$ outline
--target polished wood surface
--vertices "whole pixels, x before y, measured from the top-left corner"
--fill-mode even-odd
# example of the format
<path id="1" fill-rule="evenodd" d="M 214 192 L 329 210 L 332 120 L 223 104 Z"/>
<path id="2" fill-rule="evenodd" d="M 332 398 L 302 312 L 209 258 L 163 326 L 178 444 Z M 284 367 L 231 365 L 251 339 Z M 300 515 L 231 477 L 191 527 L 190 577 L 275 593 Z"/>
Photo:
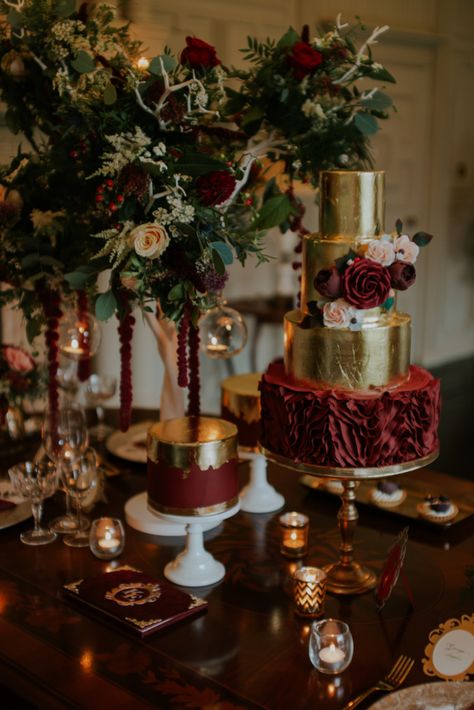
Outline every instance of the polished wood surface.
<path id="1" fill-rule="evenodd" d="M 355 641 L 354 661 L 341 676 L 323 676 L 310 665 L 307 648 L 309 623 L 295 615 L 291 594 L 291 575 L 297 563 L 280 556 L 278 512 L 258 516 L 241 512 L 204 536 L 206 548 L 226 566 L 226 579 L 213 587 L 190 590 L 209 601 L 208 613 L 165 629 L 142 640 L 101 617 L 85 611 L 61 597 L 63 584 L 97 574 L 119 563 L 128 564 L 162 580 L 164 567 L 183 547 L 183 538 L 160 538 L 140 533 L 126 526 L 126 548 L 116 564 L 96 560 L 88 549 L 67 548 L 60 539 L 51 545 L 30 548 L 20 543 L 18 534 L 32 524 L 31 520 L 0 531 L 0 685 L 39 708 L 202 708 L 226 710 L 241 708 L 341 708 L 343 704 L 382 677 L 401 653 L 415 658 L 415 665 L 404 686 L 437 680 L 424 676 L 421 662 L 430 631 L 446 620 L 473 612 L 472 552 L 473 516 L 446 530 L 362 505 L 355 539 L 357 559 L 373 568 L 379 574 L 389 547 L 400 530 L 409 522 L 410 528 L 405 570 L 416 603 L 413 610 L 401 578 L 385 607 L 377 613 L 372 593 L 353 597 L 327 596 L 325 615 L 348 621 Z M 303 563 L 319 566 L 338 559 L 339 534 L 335 525 L 339 498 L 302 486 L 299 474 L 270 465 L 269 480 L 286 499 L 285 509 L 305 512 L 310 518 L 309 551 Z M 106 480 L 107 502 L 97 503 L 90 517 L 114 515 L 124 518 L 123 503 L 145 487 L 145 467 L 113 459 L 122 473 Z M 474 484 L 429 470 L 407 474 L 428 491 L 474 502 Z M 44 521 L 64 511 L 61 493 L 45 502 Z M 239 465 L 242 484 L 249 478 L 247 464 Z M 9 703 L 8 709 L 23 706 Z"/>

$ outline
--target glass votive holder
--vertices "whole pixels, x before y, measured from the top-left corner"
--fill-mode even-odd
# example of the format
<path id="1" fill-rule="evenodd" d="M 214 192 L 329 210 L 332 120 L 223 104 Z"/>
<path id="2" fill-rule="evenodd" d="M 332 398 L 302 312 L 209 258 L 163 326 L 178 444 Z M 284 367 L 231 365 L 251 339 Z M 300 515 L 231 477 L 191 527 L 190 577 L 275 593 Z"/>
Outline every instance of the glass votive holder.
<path id="1" fill-rule="evenodd" d="M 324 611 L 326 592 L 326 588 L 327 576 L 325 571 L 319 568 L 306 566 L 297 569 L 293 576 L 293 595 L 297 614 L 306 617 L 318 617 L 322 615 Z"/>
<path id="2" fill-rule="evenodd" d="M 280 550 L 284 556 L 292 558 L 298 558 L 303 557 L 307 552 L 308 544 L 309 518 L 305 515 L 294 511 L 283 514 L 279 518 L 282 536 Z"/>
<path id="3" fill-rule="evenodd" d="M 91 525 L 89 537 L 89 545 L 92 552 L 98 559 L 109 560 L 119 556 L 123 550 L 125 541 L 125 532 L 121 521 L 117 518 L 103 517 L 93 521 Z"/>
<path id="4" fill-rule="evenodd" d="M 345 622 L 338 620 L 329 618 L 314 622 L 311 629 L 309 643 L 309 655 L 312 665 L 318 670 L 324 674 L 335 675 L 345 670 L 349 665 L 352 659 L 354 646 L 352 635 L 348 626 Z"/>

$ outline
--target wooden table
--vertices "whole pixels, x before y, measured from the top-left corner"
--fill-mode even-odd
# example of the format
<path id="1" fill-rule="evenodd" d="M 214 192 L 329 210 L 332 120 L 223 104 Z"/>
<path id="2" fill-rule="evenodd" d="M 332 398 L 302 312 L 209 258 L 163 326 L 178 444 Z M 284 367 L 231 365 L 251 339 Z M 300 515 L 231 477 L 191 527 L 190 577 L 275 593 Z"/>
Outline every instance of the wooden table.
<path id="1" fill-rule="evenodd" d="M 341 708 L 345 702 L 383 676 L 401 652 L 417 660 L 405 686 L 430 681 L 420 665 L 430 632 L 447 619 L 473 612 L 474 590 L 466 574 L 473 561 L 473 517 L 446 531 L 412 520 L 405 569 L 416 602 L 413 611 L 400 580 L 384 609 L 377 613 L 372 593 L 355 597 L 327 597 L 326 614 L 349 622 L 356 648 L 351 666 L 338 677 L 322 676 L 310 664 L 307 648 L 309 624 L 295 615 L 291 598 L 291 574 L 296 564 L 280 556 L 278 514 L 253 515 L 240 512 L 216 530 L 205 534 L 207 549 L 227 567 L 225 580 L 212 588 L 191 590 L 209 600 L 208 614 L 183 622 L 142 640 L 109 622 L 79 610 L 61 596 L 62 585 L 110 569 L 110 564 L 95 559 L 88 549 L 71 549 L 59 540 L 48 546 L 33 548 L 20 543 L 19 534 L 31 521 L 0 531 L 0 683 L 18 696 L 1 707 L 20 709 L 20 698 L 42 708 L 161 708 L 232 710 L 239 708 Z M 320 566 L 338 558 L 339 535 L 335 525 L 339 499 L 302 486 L 296 473 L 270 465 L 269 479 L 286 498 L 285 509 L 303 511 L 311 518 L 310 547 L 305 563 Z M 379 572 L 386 552 L 406 521 L 393 514 L 361 506 L 356 539 L 356 556 Z M 182 538 L 155 538 L 126 527 L 127 542 L 120 560 L 162 580 L 164 567 L 183 548 Z M 108 503 L 97 503 L 92 517 L 108 514 L 123 516 L 124 501 L 145 488 L 145 466 L 120 463 L 122 474 L 107 480 Z M 473 499 L 474 484 L 425 470 L 413 473 L 430 491 Z M 63 499 L 59 494 L 45 503 L 45 521 L 63 511 Z M 241 465 L 242 481 L 247 480 L 247 466 Z"/>

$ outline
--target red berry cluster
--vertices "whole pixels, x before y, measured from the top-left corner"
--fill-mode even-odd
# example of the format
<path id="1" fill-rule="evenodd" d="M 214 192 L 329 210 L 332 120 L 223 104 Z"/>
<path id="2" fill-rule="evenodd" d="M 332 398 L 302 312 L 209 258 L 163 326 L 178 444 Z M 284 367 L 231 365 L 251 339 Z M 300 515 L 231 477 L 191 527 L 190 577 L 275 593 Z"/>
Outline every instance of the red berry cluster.
<path id="1" fill-rule="evenodd" d="M 62 316 L 62 312 L 60 306 L 60 296 L 57 291 L 44 288 L 39 288 L 39 294 L 47 324 L 47 328 L 45 334 L 45 339 L 48 350 L 48 366 L 49 380 L 48 389 L 49 407 L 52 418 L 58 411 L 59 397 L 57 375 L 59 364 L 59 346 L 58 348 L 59 334 L 58 330 L 59 324 L 59 320 Z"/>
<path id="2" fill-rule="evenodd" d="M 77 316 L 79 320 L 87 318 L 88 312 L 88 300 L 87 293 L 83 290 L 79 290 L 77 293 Z M 78 362 L 78 377 L 81 382 L 85 382 L 90 375 L 91 364 L 91 360 L 90 356 L 86 356 Z M 88 341 L 85 341 L 84 346 L 88 348 Z"/>
<path id="3" fill-rule="evenodd" d="M 120 342 L 121 369 L 120 384 L 120 427 L 121 431 L 127 431 L 131 423 L 132 391 L 131 344 L 135 319 L 129 310 L 128 310 L 119 323 L 118 330 Z"/>
<path id="4" fill-rule="evenodd" d="M 115 181 L 109 178 L 97 187 L 95 199 L 97 205 L 104 204 L 105 207 L 112 213 L 116 212 L 120 207 L 124 200 L 124 195 L 116 190 Z"/>
<path id="5" fill-rule="evenodd" d="M 187 352 L 190 324 L 190 310 L 186 306 L 184 312 L 178 327 L 177 361 L 178 371 L 178 385 L 183 388 L 188 386 L 188 356 Z"/>
<path id="6" fill-rule="evenodd" d="M 188 416 L 198 416 L 200 413 L 200 372 L 199 349 L 200 340 L 199 329 L 191 325 L 189 333 L 189 382 L 188 405 Z"/>

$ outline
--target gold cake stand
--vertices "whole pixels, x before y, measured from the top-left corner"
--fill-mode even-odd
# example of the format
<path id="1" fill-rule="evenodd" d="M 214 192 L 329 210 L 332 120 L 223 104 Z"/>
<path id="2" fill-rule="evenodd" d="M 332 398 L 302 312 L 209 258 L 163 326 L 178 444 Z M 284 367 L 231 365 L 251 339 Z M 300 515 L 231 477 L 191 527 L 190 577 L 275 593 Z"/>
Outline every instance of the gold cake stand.
<path id="1" fill-rule="evenodd" d="M 376 575 L 368 568 L 354 560 L 354 551 L 353 540 L 359 516 L 355 503 L 355 491 L 357 482 L 361 480 L 380 478 L 402 474 L 431 464 L 439 455 L 438 448 L 427 456 L 399 464 L 378 467 L 352 468 L 327 467 L 302 463 L 297 463 L 288 458 L 261 447 L 261 451 L 267 459 L 279 465 L 297 472 L 317 477 L 322 477 L 340 480 L 344 489 L 341 495 L 342 505 L 338 512 L 337 517 L 341 538 L 339 561 L 325 566 L 324 569 L 327 574 L 327 590 L 337 595 L 359 594 L 367 592 L 375 588 L 377 581 Z"/>

